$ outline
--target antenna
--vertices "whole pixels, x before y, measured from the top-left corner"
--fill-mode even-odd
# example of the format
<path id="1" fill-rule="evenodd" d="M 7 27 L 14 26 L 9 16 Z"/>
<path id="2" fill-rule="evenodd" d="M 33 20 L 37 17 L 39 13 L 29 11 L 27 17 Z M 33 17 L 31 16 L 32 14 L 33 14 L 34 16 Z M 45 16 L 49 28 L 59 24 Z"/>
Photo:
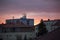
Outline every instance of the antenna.
<path id="1" fill-rule="evenodd" d="M 23 17 L 26 18 L 26 13 L 23 13 Z"/>
<path id="2" fill-rule="evenodd" d="M 12 18 L 14 19 L 14 15 Z"/>
<path id="3" fill-rule="evenodd" d="M 24 12 L 21 14 L 24 15 L 20 18 L 26 19 L 26 12 L 24 7 Z"/>
<path id="4" fill-rule="evenodd" d="M 24 10 L 23 17 L 26 18 L 26 12 L 24 7 Z"/>
<path id="5" fill-rule="evenodd" d="M 14 16 L 11 18 L 13 18 L 12 22 L 14 25 Z"/>

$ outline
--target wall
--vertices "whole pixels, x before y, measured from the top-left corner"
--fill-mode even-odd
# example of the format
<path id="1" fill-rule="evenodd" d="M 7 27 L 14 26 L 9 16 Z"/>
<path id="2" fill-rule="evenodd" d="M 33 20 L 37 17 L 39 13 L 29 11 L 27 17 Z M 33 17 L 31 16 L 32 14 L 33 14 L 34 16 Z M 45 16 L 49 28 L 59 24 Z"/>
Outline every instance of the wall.
<path id="1" fill-rule="evenodd" d="M 21 23 L 21 22 L 25 24 L 26 25 L 29 25 L 34 26 L 34 19 L 13 19 L 15 20 L 12 19 L 10 20 L 6 20 L 6 24 L 15 23 L 15 24 L 19 22 Z M 28 23 L 29 24 L 27 24 L 27 23 Z"/>
<path id="2" fill-rule="evenodd" d="M 16 33 L 4 33 L 0 34 L 1 35 L 2 35 L 3 40 L 17 40 L 17 35 L 19 35 L 23 38 L 21 39 L 23 40 L 26 34 L 27 38 L 27 39 L 36 37 L 35 33 L 33 32 L 16 32 L 18 33 L 14 32 Z"/>
<path id="3" fill-rule="evenodd" d="M 55 21 L 46 21 L 48 22 L 44 22 L 46 26 L 46 30 L 47 28 L 48 32 L 52 32 L 50 31 L 54 30 L 55 25 L 53 28 L 52 24 L 53 25 L 57 22 Z"/>

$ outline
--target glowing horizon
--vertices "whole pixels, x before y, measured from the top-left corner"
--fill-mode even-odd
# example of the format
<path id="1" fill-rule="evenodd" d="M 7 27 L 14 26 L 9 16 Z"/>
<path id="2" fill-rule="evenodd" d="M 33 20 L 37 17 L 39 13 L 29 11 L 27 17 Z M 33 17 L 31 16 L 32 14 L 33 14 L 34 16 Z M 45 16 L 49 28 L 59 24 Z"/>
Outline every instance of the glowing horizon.
<path id="1" fill-rule="evenodd" d="M 50 20 L 58 19 L 60 18 L 54 17 L 56 18 L 52 17 L 54 18 L 42 16 L 35 15 L 34 12 L 32 15 L 31 13 L 26 15 L 28 19 L 29 18 L 34 19 L 34 25 L 38 25 L 36 24 L 40 23 L 41 18 L 42 19 L 45 20 L 52 19 Z M 0 24 L 5 23 L 7 22 L 5 22 L 6 20 L 7 19 L 13 19 L 12 17 L 14 16 L 14 19 L 19 19 L 20 18 L 24 15 L 20 14 L 20 15 L 13 14 L 15 15 L 10 14 L 12 15 L 7 16 L 9 15 L 5 15 L 1 17 L 0 18 Z"/>
<path id="2" fill-rule="evenodd" d="M 40 21 L 40 19 L 45 19 L 43 20 L 52 19 L 50 20 L 56 19 L 60 19 L 60 1 L 56 0 L 46 0 L 48 1 L 44 0 L 0 0 L 0 24 L 4 22 L 5 24 L 5 20 L 8 19 L 12 19 L 13 15 L 15 18 L 20 18 L 22 15 L 23 14 L 26 12 L 27 16 L 27 18 L 34 18 L 35 19 L 34 23 L 35 21 L 34 25 L 39 23 Z"/>

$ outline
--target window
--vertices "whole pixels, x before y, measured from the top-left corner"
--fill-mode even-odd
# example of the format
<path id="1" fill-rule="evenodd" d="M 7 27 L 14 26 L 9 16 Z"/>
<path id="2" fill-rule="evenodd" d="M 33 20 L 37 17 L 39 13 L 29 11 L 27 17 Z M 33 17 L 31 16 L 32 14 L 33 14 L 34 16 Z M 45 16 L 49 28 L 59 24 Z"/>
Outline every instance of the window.
<path id="1" fill-rule="evenodd" d="M 11 32 L 15 32 L 15 28 L 11 28 Z"/>

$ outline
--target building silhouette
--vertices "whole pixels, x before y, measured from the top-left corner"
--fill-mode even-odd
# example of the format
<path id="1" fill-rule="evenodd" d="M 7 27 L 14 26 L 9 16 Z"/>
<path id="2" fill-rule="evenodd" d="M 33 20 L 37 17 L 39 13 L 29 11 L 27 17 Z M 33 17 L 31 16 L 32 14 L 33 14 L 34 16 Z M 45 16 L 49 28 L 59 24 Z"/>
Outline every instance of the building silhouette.
<path id="1" fill-rule="evenodd" d="M 34 23 L 34 19 L 30 19 L 26 18 L 26 15 L 25 15 L 19 19 L 13 19 L 15 18 L 11 19 L 7 19 L 6 22 L 6 24 L 0 24 L 0 40 L 24 40 L 25 35 L 26 37 L 26 39 L 29 40 L 31 38 L 35 38 L 36 37 L 35 32 Z"/>

